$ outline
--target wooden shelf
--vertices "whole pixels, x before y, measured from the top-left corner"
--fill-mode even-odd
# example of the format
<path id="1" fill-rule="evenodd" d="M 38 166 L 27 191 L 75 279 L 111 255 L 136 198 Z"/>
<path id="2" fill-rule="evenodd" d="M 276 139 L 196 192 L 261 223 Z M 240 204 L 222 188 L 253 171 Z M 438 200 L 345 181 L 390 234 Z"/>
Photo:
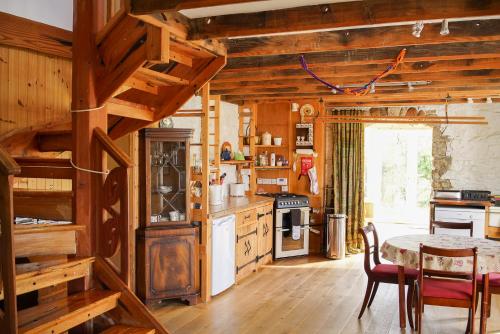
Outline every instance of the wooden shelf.
<path id="1" fill-rule="evenodd" d="M 285 170 L 290 169 L 290 166 L 256 166 L 255 169 L 258 170 L 272 170 L 281 169 Z"/>
<path id="2" fill-rule="evenodd" d="M 288 146 L 286 145 L 255 145 L 256 148 L 288 148 Z"/>
<path id="3" fill-rule="evenodd" d="M 222 165 L 232 165 L 247 164 L 254 163 L 254 160 L 221 160 L 220 163 Z"/>

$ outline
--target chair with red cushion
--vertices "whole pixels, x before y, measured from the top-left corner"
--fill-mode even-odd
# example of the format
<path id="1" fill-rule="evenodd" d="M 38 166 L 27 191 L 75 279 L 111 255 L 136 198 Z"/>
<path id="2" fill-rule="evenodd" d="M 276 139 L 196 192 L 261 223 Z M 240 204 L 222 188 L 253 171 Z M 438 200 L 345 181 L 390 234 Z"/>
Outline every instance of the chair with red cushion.
<path id="1" fill-rule="evenodd" d="M 369 222 L 367 226 L 359 229 L 360 234 L 363 236 L 365 253 L 364 264 L 364 268 L 368 278 L 366 291 L 363 303 L 358 318 L 359 320 L 361 318 L 367 306 L 370 307 L 375 297 L 380 283 L 398 284 L 398 266 L 391 264 L 381 264 L 379 257 L 379 242 L 377 233 L 374 224 Z M 413 269 L 405 269 L 405 273 L 406 285 L 409 285 L 407 304 L 408 316 L 411 327 L 413 328 L 413 322 L 411 310 L 412 309 L 413 289 L 414 283 L 418 275 L 418 271 Z M 373 235 L 373 243 L 371 246 L 369 239 L 369 235 Z M 372 268 L 372 260 L 374 265 Z"/>
<path id="2" fill-rule="evenodd" d="M 426 246 L 421 244 L 419 257 L 420 261 L 420 266 L 417 284 L 416 320 L 418 333 L 421 333 L 422 323 L 422 310 L 424 305 L 430 305 L 465 308 L 469 308 L 469 320 L 467 328 L 470 329 L 470 333 L 474 333 L 474 317 L 477 294 L 477 281 L 471 278 L 476 277 L 477 269 L 477 248 L 467 249 L 444 249 Z M 473 258 L 472 272 L 455 272 L 430 269 L 426 269 L 424 259 L 426 255 L 431 255 L 437 257 L 460 258 Z"/>
<path id="3" fill-rule="evenodd" d="M 491 306 L 491 294 L 500 294 L 500 273 L 490 273 L 485 277 L 487 281 L 487 289 L 482 296 L 482 301 L 481 305 L 487 304 L 487 308 L 482 306 L 481 311 L 481 333 L 486 333 L 486 328 L 487 320 L 490 316 Z M 483 279 L 483 275 L 477 275 L 478 291 L 483 291 L 484 285 Z M 487 298 L 487 301 L 484 299 Z"/>

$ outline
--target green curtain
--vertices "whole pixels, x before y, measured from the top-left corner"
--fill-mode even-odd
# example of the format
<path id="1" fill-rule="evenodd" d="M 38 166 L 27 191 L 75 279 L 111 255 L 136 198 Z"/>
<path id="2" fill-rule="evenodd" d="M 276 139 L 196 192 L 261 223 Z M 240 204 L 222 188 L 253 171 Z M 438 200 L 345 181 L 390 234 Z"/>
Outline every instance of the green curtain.
<path id="1" fill-rule="evenodd" d="M 363 241 L 358 229 L 364 225 L 364 124 L 346 123 L 336 123 L 332 125 L 333 131 L 333 147 L 332 162 L 333 180 L 332 184 L 333 188 L 332 205 L 336 213 L 348 215 L 346 230 L 346 251 L 352 254 L 361 252 L 363 248 Z M 353 114 L 357 111 L 346 111 L 341 114 Z"/>

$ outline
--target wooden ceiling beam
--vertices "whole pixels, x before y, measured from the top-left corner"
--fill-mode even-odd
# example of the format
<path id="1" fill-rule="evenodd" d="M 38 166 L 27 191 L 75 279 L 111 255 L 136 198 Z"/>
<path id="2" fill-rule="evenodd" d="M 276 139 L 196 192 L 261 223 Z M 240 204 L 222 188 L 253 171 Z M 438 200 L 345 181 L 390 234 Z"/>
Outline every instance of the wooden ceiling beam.
<path id="1" fill-rule="evenodd" d="M 202 8 L 242 3 L 265 1 L 266 0 L 167 0 L 169 1 L 161 0 L 131 0 L 131 12 L 135 14 L 149 14 L 159 12 L 179 11 L 181 10 Z"/>
<path id="2" fill-rule="evenodd" d="M 318 84 L 314 84 L 294 86 L 292 85 L 283 87 L 263 88 L 234 88 L 228 89 L 212 90 L 213 93 L 228 97 L 232 95 L 240 96 L 245 95 L 249 96 L 253 95 L 272 94 L 315 93 L 320 94 L 329 94 L 334 95 L 329 88 L 319 83 Z M 465 80 L 437 81 L 431 83 L 427 85 L 418 85 L 412 86 L 413 91 L 418 92 L 437 91 L 435 90 L 446 91 L 451 90 L 457 87 L 464 88 L 465 85 L 472 91 L 480 89 L 487 89 L 490 87 L 496 87 L 500 85 L 500 78 L 495 79 L 475 79 Z M 380 86 L 376 87 L 377 93 L 384 94 L 403 92 L 408 91 L 407 84 L 395 86 Z M 342 94 L 338 94 L 339 96 L 343 96 Z"/>
<path id="3" fill-rule="evenodd" d="M 190 20 L 192 28 L 189 35 L 189 39 L 199 39 L 250 36 L 286 32 L 292 32 L 316 30 L 329 30 L 337 28 L 371 25 L 380 25 L 421 20 L 429 20 L 449 18 L 481 17 L 498 15 L 500 11 L 500 1 L 481 1 L 459 0 L 452 1 L 440 0 L 413 0 L 399 1 L 371 0 L 369 1 L 357 1 L 299 7 L 262 12 L 237 14 L 211 17 L 209 21 L 204 18 Z"/>
<path id="4" fill-rule="evenodd" d="M 326 101 L 342 102 L 343 103 L 364 102 L 368 103 L 380 101 L 391 101 L 412 100 L 416 99 L 429 100 L 443 99 L 443 102 L 448 95 L 452 98 L 484 98 L 489 97 L 496 98 L 500 98 L 500 86 L 494 86 L 484 89 L 479 88 L 472 91 L 470 87 L 458 87 L 447 89 L 438 89 L 437 91 L 423 92 L 418 91 L 410 92 L 404 89 L 399 92 L 393 92 L 386 94 L 381 93 L 369 94 L 363 96 L 341 95 L 334 95 L 331 93 L 294 93 L 250 95 L 241 95 L 225 96 L 225 100 L 229 102 L 234 101 L 253 101 L 257 100 L 261 101 L 270 100 L 289 100 L 312 99 L 317 99 L 321 98 Z"/>
<path id="5" fill-rule="evenodd" d="M 493 69 L 500 69 L 500 58 L 490 58 L 488 59 L 467 59 L 424 62 L 405 62 L 400 65 L 395 73 L 399 74 L 412 73 L 435 73 L 453 71 Z M 235 82 L 245 82 L 271 80 L 283 80 L 312 78 L 301 68 L 299 69 L 269 70 L 230 72 L 221 71 L 210 83 L 212 84 Z M 382 64 L 354 65 L 350 66 L 340 66 L 325 64 L 325 66 L 315 69 L 315 73 L 322 77 L 339 78 L 343 77 L 356 76 L 361 74 L 369 76 L 377 75 L 386 69 L 388 65 Z"/>
<path id="6" fill-rule="evenodd" d="M 72 58 L 72 32 L 52 26 L 30 20 L 9 14 L 0 12 L 0 45 L 6 45 L 35 51 L 59 57 L 68 58 Z"/>
<path id="7" fill-rule="evenodd" d="M 444 81 L 458 80 L 463 81 L 491 79 L 500 78 L 500 69 L 485 69 L 483 70 L 461 71 L 453 71 L 430 73 L 414 73 L 410 74 L 397 72 L 380 79 L 380 82 L 398 82 L 421 81 Z M 280 87 L 302 87 L 310 85 L 322 85 L 316 79 L 309 77 L 310 78 L 297 79 L 263 80 L 251 81 L 229 82 L 211 84 L 211 89 L 215 91 L 235 89 L 246 90 L 244 89 L 266 88 L 270 89 Z M 343 85 L 350 84 L 363 84 L 371 80 L 374 77 L 370 75 L 358 75 L 360 76 L 345 77 L 325 76 L 321 78 L 333 84 Z"/>
<path id="8" fill-rule="evenodd" d="M 500 41 L 493 41 L 489 42 L 453 43 L 437 45 L 424 45 L 397 47 L 391 47 L 375 49 L 360 49 L 348 51 L 341 51 L 309 53 L 305 58 L 311 69 L 321 67 L 326 64 L 335 65 L 387 64 L 392 63 L 402 48 L 406 48 L 407 52 L 404 61 L 408 62 L 465 59 L 493 58 L 499 56 L 500 45 Z M 298 54 L 292 55 L 283 55 L 236 58 L 232 58 L 228 59 L 228 63 L 224 70 L 225 72 L 270 69 L 286 69 L 301 68 Z"/>
<path id="9" fill-rule="evenodd" d="M 463 42 L 496 41 L 500 40 L 500 20 L 482 20 L 449 22 L 450 34 L 445 36 L 440 35 L 441 23 L 426 24 L 425 29 L 420 38 L 414 37 L 411 33 L 411 25 L 405 25 L 343 30 L 285 35 L 232 39 L 228 39 L 226 43 L 228 50 L 228 58 L 309 53 L 313 52 L 336 51 L 415 45 L 426 45 Z"/>
<path id="10" fill-rule="evenodd" d="M 148 84 L 156 86 L 162 86 L 183 85 L 188 85 L 190 81 L 171 75 L 152 70 L 147 68 L 141 67 L 135 72 L 134 77 L 140 80 L 144 81 Z"/>

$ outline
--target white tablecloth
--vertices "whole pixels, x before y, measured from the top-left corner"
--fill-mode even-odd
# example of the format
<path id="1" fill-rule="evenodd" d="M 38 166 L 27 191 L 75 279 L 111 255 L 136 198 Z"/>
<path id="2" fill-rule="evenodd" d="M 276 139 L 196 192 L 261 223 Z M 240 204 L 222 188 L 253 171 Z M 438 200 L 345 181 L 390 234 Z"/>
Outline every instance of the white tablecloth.
<path id="1" fill-rule="evenodd" d="M 421 235 L 406 235 L 391 238 L 385 241 L 380 250 L 383 258 L 397 265 L 415 269 L 419 268 L 419 246 L 421 243 L 428 246 L 453 249 L 468 248 L 478 247 L 478 262 L 477 273 L 500 272 L 500 242 L 492 240 L 442 234 L 428 235 L 423 234 Z M 449 258 L 424 254 L 424 268 L 429 269 L 463 272 L 472 270 L 472 258 Z"/>

